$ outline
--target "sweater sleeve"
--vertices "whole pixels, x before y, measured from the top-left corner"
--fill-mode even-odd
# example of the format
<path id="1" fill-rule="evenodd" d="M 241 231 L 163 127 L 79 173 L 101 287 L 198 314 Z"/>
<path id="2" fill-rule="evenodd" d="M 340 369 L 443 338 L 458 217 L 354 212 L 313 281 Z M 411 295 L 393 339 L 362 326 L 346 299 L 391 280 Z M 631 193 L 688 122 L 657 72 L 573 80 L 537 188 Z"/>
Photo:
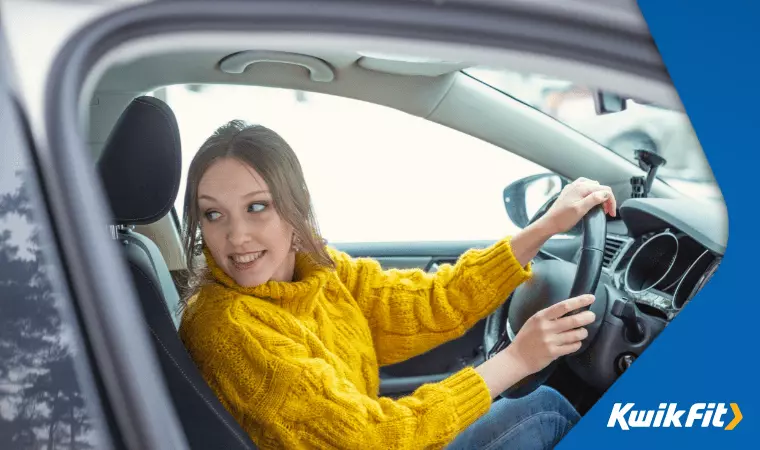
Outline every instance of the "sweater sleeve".
<path id="1" fill-rule="evenodd" d="M 421 386 L 415 393 L 402 399 L 374 398 L 363 394 L 351 381 L 323 359 L 311 355 L 306 347 L 283 336 L 272 333 L 262 336 L 266 329 L 260 325 L 240 322 L 219 332 L 224 336 L 217 335 L 212 353 L 199 358 L 208 382 L 228 409 L 261 448 L 298 448 L 417 449 L 442 448 L 490 408 L 491 398 L 484 380 L 473 368 L 467 368 L 438 383 Z"/>
<path id="2" fill-rule="evenodd" d="M 515 288 L 531 276 L 530 264 L 522 267 L 511 250 L 511 238 L 507 237 L 484 249 L 473 249 L 464 253 L 455 264 L 443 264 L 434 275 L 419 269 L 396 270 L 383 270 L 377 261 L 352 257 L 336 250 L 330 250 L 336 263 L 338 275 L 358 303 L 370 326 L 379 363 L 385 365 L 401 362 L 460 336 L 504 302 Z"/>

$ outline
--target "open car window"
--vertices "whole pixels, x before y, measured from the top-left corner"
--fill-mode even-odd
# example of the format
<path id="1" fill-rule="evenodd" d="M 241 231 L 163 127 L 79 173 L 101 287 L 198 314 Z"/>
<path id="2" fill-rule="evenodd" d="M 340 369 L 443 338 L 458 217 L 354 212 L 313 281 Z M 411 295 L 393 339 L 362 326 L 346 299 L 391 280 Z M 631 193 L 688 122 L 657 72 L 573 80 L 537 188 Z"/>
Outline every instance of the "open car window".
<path id="1" fill-rule="evenodd" d="M 387 107 L 342 97 L 286 89 L 229 85 L 176 85 L 166 89 L 166 100 L 177 116 L 183 147 L 183 180 L 176 207 L 181 217 L 185 178 L 190 162 L 207 137 L 218 127 L 230 120 L 239 119 L 269 127 L 283 136 L 294 149 L 303 167 L 322 233 L 329 242 L 456 241 L 498 239 L 518 229 L 505 212 L 502 196 L 505 187 L 518 179 L 535 174 L 548 172 L 545 168 L 484 141 L 436 123 Z"/>

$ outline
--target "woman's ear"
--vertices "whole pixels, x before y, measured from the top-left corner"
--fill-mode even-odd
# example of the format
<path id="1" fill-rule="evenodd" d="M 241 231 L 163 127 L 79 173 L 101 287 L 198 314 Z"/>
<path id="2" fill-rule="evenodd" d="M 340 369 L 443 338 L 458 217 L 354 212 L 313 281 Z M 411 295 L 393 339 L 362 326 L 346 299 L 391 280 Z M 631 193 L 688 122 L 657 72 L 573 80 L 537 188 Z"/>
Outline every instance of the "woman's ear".
<path id="1" fill-rule="evenodd" d="M 207 246 L 204 239 L 203 240 L 203 235 L 199 224 L 196 231 L 195 247 L 195 251 L 201 254 L 207 249 Z"/>
<path id="2" fill-rule="evenodd" d="M 295 232 L 294 232 L 292 236 L 292 240 L 291 249 L 296 253 L 301 251 L 301 241 L 299 237 L 297 236 Z"/>

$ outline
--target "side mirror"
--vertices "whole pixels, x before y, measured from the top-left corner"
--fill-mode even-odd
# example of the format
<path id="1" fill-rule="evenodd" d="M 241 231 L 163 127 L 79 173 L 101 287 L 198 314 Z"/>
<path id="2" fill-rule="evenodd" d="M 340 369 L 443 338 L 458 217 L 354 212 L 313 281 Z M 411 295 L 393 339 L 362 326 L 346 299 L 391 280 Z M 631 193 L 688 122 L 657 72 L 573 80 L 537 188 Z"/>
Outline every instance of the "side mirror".
<path id="1" fill-rule="evenodd" d="M 544 209 L 550 201 L 556 197 L 569 182 L 558 175 L 549 173 L 544 173 L 526 177 L 515 182 L 506 187 L 503 192 L 503 198 L 506 211 L 512 222 L 520 228 L 524 228 L 531 223 L 538 213 Z"/>

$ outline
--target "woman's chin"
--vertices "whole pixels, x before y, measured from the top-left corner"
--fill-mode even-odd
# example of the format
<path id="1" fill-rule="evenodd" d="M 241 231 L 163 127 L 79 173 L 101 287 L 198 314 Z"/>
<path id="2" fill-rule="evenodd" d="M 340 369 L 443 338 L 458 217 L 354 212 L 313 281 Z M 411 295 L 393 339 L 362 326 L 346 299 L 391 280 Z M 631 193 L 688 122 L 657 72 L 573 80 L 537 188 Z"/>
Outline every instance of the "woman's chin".
<path id="1" fill-rule="evenodd" d="M 269 277 L 256 276 L 258 275 L 250 275 L 240 276 L 235 279 L 236 283 L 242 287 L 251 288 L 258 286 L 267 282 Z"/>
<path id="2" fill-rule="evenodd" d="M 270 277 L 268 276 L 260 270 L 240 272 L 232 268 L 233 273 L 232 277 L 237 284 L 242 287 L 248 288 L 252 288 L 268 282 Z"/>

